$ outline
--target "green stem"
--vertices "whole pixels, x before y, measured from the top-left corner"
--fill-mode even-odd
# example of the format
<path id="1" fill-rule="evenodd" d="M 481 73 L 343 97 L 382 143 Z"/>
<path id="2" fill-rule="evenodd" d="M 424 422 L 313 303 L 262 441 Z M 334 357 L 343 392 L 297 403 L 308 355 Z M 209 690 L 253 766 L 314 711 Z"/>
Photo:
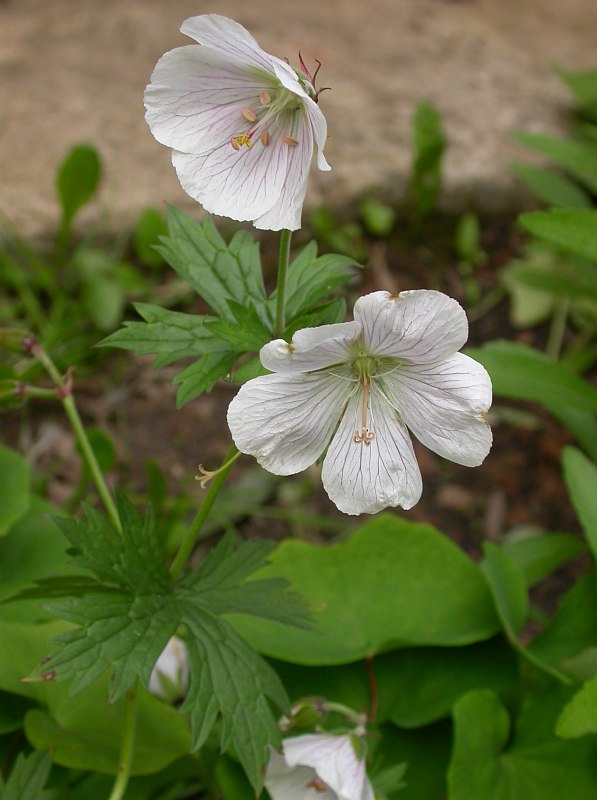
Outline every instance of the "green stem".
<path id="1" fill-rule="evenodd" d="M 99 494 L 113 525 L 118 531 L 122 530 L 119 516 L 115 505 L 90 443 L 71 391 L 69 380 L 65 381 L 63 377 L 50 357 L 37 341 L 29 342 L 29 349 L 42 365 L 55 384 L 64 409 L 74 432 L 83 456 Z"/>
<path id="2" fill-rule="evenodd" d="M 290 254 L 290 248 L 292 231 L 284 229 L 281 231 L 277 285 L 276 319 L 275 322 L 275 334 L 278 338 L 281 336 L 286 326 L 285 320 L 286 280 Z"/>
<path id="3" fill-rule="evenodd" d="M 177 580 L 181 573 L 195 545 L 200 532 L 225 481 L 227 476 L 235 461 L 239 450 L 233 445 L 228 452 L 221 467 L 216 472 L 215 476 L 205 497 L 181 544 L 178 552 L 171 566 L 170 571 L 173 580 Z"/>
<path id="4" fill-rule="evenodd" d="M 125 715 L 123 723 L 123 735 L 121 745 L 121 750 L 116 779 L 108 800 L 122 800 L 127 787 L 131 772 L 136 730 L 137 694 L 137 684 L 133 688 L 127 692 L 125 700 Z"/>

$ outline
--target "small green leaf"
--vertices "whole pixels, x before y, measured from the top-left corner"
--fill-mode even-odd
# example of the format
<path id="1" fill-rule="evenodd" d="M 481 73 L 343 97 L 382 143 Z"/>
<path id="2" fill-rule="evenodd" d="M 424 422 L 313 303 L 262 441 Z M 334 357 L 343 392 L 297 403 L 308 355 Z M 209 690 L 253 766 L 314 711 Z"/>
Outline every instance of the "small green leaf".
<path id="1" fill-rule="evenodd" d="M 557 722 L 556 731 L 557 735 L 565 739 L 578 738 L 587 734 L 597 734 L 597 675 L 584 684 L 582 688 L 570 701 L 564 708 Z"/>
<path id="2" fill-rule="evenodd" d="M 510 538 L 502 543 L 501 549 L 518 567 L 525 577 L 527 587 L 531 587 L 545 578 L 560 566 L 572 558 L 577 557 L 586 553 L 586 547 L 580 538 L 571 534 L 559 533 L 530 534 L 524 537 Z"/>
<path id="3" fill-rule="evenodd" d="M 592 261 L 597 261 L 597 210 L 575 209 L 555 209 L 547 211 L 528 212 L 521 215 L 518 220 L 522 226 L 536 236 L 562 248 Z M 597 147 L 593 162 L 597 170 Z"/>
<path id="4" fill-rule="evenodd" d="M 594 557 L 597 558 L 597 466 L 578 450 L 572 447 L 565 447 L 562 454 L 562 463 L 565 481 L 578 518 L 581 524 Z"/>
<path id="5" fill-rule="evenodd" d="M 367 197 L 362 202 L 360 206 L 360 212 L 366 229 L 370 235 L 386 238 L 390 235 L 396 219 L 396 211 L 389 205 L 379 201 L 371 197 Z"/>
<path id="6" fill-rule="evenodd" d="M 125 303 L 125 296 L 121 284 L 112 276 L 99 273 L 95 275 L 88 275 L 82 284 L 81 299 L 84 309 L 100 331 L 109 331 L 114 329 L 122 319 Z"/>
<path id="7" fill-rule="evenodd" d="M 592 192 L 597 192 L 597 144 L 560 138 L 544 134 L 519 132 L 514 137 L 519 143 L 549 158 L 556 164 L 565 169 L 575 178 Z"/>
<path id="8" fill-rule="evenodd" d="M 55 791 L 44 790 L 52 764 L 52 760 L 48 752 L 38 752 L 26 756 L 22 753 L 19 754 L 9 777 L 4 787 L 0 789 L 0 800 L 50 800 L 55 797 Z"/>
<path id="9" fill-rule="evenodd" d="M 577 71 L 570 71 L 562 69 L 557 70 L 559 75 L 573 93 L 581 108 L 591 108 L 597 105 L 597 70 L 593 69 Z"/>
<path id="10" fill-rule="evenodd" d="M 591 208 L 591 200 L 589 194 L 568 178 L 550 169 L 515 161 L 510 165 L 513 172 L 531 191 L 538 199 L 551 206 L 566 208 Z"/>
<path id="11" fill-rule="evenodd" d="M 0 444 L 0 536 L 6 535 L 14 524 L 27 512 L 31 502 L 31 497 L 29 485 L 30 481 L 30 474 L 29 465 L 23 457 L 14 451 Z"/>
<path id="12" fill-rule="evenodd" d="M 147 207 L 142 210 L 134 232 L 134 246 L 137 257 L 143 264 L 153 269 L 161 267 L 164 263 L 164 259 L 156 249 L 161 237 L 167 235 L 167 225 L 163 215 L 156 209 L 151 207 Z"/>
<path id="13" fill-rule="evenodd" d="M 414 206 L 414 223 L 417 227 L 433 208 L 438 198 L 441 187 L 441 171 L 443 155 L 446 143 L 443 131 L 441 117 L 436 108 L 428 102 L 422 102 L 417 106 L 413 120 L 412 139 L 414 154 L 414 160 L 410 185 L 408 191 Z"/>
<path id="14" fill-rule="evenodd" d="M 80 209 L 89 202 L 97 190 L 101 175 L 101 163 L 97 150 L 89 144 L 80 144 L 73 147 L 67 154 L 58 171 L 57 178 L 57 189 L 62 209 L 63 223 L 64 228 L 68 229 L 73 218 Z"/>

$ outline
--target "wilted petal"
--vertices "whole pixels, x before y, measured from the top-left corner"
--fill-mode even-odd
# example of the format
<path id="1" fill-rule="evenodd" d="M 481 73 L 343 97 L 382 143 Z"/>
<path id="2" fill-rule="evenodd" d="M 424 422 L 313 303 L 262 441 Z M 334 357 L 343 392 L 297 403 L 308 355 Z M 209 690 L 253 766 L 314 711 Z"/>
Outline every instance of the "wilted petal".
<path id="1" fill-rule="evenodd" d="M 384 508 L 400 506 L 408 510 L 417 503 L 422 491 L 422 481 L 408 432 L 395 411 L 372 384 L 370 399 L 370 411 L 367 416 L 369 428 L 375 435 L 370 445 L 353 442 L 354 433 L 360 431 L 362 426 L 362 390 L 352 397 L 324 460 L 322 475 L 323 484 L 330 498 L 340 510 L 347 514 L 376 513 Z"/>
<path id="2" fill-rule="evenodd" d="M 364 339 L 369 351 L 377 355 L 404 359 L 412 363 L 425 363 L 436 362 L 453 354 L 463 346 L 468 336 L 468 324 L 465 313 L 457 301 L 439 292 L 430 290 L 412 290 L 393 295 L 387 292 L 375 292 L 359 298 L 354 307 L 354 317 L 363 327 Z"/>
<path id="3" fill-rule="evenodd" d="M 492 441 L 492 434 L 486 416 L 491 403 L 492 395 L 491 383 L 488 373 L 482 365 L 463 354 L 459 353 L 437 364 L 405 365 L 383 379 L 388 399 L 398 408 L 405 423 L 422 443 L 443 457 L 466 466 L 478 466 L 488 454 Z"/>
<path id="4" fill-rule="evenodd" d="M 256 378 L 243 385 L 228 408 L 228 422 L 234 443 L 241 452 L 254 456 L 264 468 L 277 475 L 289 475 L 302 471 L 315 462 L 325 448 L 336 426 L 352 384 L 325 373 L 309 375 L 284 375 L 272 374 Z"/>
<path id="5" fill-rule="evenodd" d="M 286 763 L 290 766 L 302 765 L 312 767 L 322 781 L 326 784 L 343 800 L 373 800 L 373 791 L 366 774 L 364 759 L 357 758 L 349 735 L 336 736 L 321 734 L 306 734 L 306 735 L 288 738 L 283 741 L 283 753 Z"/>
<path id="6" fill-rule="evenodd" d="M 302 329 L 296 332 L 289 343 L 281 339 L 275 340 L 263 346 L 260 352 L 260 358 L 264 367 L 274 372 L 287 373 L 307 372 L 321 369 L 348 361 L 351 345 L 359 338 L 360 328 L 356 322 L 347 322 Z"/>
<path id="7" fill-rule="evenodd" d="M 272 750 L 270 755 L 265 778 L 265 787 L 273 800 L 337 800 L 337 795 L 328 788 L 324 788 L 317 782 L 318 776 L 313 768 L 306 766 L 289 767 L 282 755 Z"/>
<path id="8" fill-rule="evenodd" d="M 145 92 L 146 119 L 155 138 L 163 144 L 186 153 L 201 154 L 224 143 L 232 150 L 229 139 L 247 126 L 241 114 L 242 109 L 255 103 L 265 84 L 264 78 L 240 65 L 232 63 L 218 51 L 190 44 L 168 52 L 158 61 Z"/>

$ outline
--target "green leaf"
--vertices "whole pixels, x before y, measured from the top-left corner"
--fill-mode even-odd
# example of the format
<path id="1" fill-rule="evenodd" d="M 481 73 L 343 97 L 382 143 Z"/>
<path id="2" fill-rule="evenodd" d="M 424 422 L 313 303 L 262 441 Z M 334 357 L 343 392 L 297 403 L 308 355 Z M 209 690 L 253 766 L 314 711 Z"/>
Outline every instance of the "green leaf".
<path id="1" fill-rule="evenodd" d="M 80 144 L 73 147 L 67 154 L 60 166 L 57 175 L 57 189 L 62 210 L 63 226 L 68 229 L 73 218 L 80 209 L 89 202 L 97 190 L 101 175 L 101 163 L 97 150 L 89 144 Z"/>
<path id="2" fill-rule="evenodd" d="M 587 552 L 584 544 L 580 538 L 571 534 L 559 533 L 536 533 L 522 537 L 510 538 L 502 543 L 501 548 L 510 560 L 516 563 L 525 578 L 528 588 L 543 580 L 556 569 L 570 559 L 583 555 Z"/>
<path id="3" fill-rule="evenodd" d="M 539 270 L 530 265 L 516 264 L 508 267 L 507 272 L 508 277 L 532 288 L 551 293 L 559 299 L 563 297 L 586 297 L 597 300 L 597 265 L 587 264 L 583 265 L 569 262 L 560 264 L 557 272 L 553 271 Z"/>
<path id="4" fill-rule="evenodd" d="M 564 708 L 557 722 L 556 731 L 557 735 L 565 739 L 582 737 L 587 734 L 597 734 L 597 676 L 584 684 L 582 688 L 570 701 Z"/>
<path id="5" fill-rule="evenodd" d="M 139 680 L 147 687 L 153 666 L 169 640 L 181 624 L 187 628 L 191 686 L 183 709 L 190 713 L 194 746 L 201 746 L 220 714 L 222 749 L 233 747 L 257 792 L 263 783 L 262 767 L 267 758 L 269 746 L 277 746 L 280 734 L 267 697 L 284 710 L 288 706 L 284 689 L 274 672 L 220 616 L 229 613 L 259 615 L 288 624 L 306 625 L 306 611 L 293 594 L 286 595 L 287 582 L 280 579 L 259 579 L 252 574 L 262 567 L 272 546 L 265 542 L 247 542 L 235 553 L 230 536 L 224 539 L 196 572 L 173 585 L 158 546 L 152 514 L 148 511 L 144 519 L 123 495 L 117 495 L 116 500 L 123 531 L 119 535 L 107 518 L 92 508 L 86 508 L 86 520 L 58 518 L 57 523 L 75 550 L 74 565 L 92 571 L 98 580 L 87 587 L 86 594 L 55 599 L 48 604 L 50 611 L 76 626 L 55 637 L 56 648 L 29 680 L 56 681 L 71 680 L 70 694 L 83 690 L 110 669 L 110 697 L 115 702 Z M 31 729 L 40 730 L 39 718 Z M 68 594 L 72 586 L 67 582 L 64 593 Z"/>
<path id="6" fill-rule="evenodd" d="M 572 181 L 549 168 L 540 167 L 516 161 L 510 165 L 513 172 L 531 191 L 538 199 L 551 206 L 566 208 L 590 208 L 592 204 L 589 194 Z"/>
<path id="7" fill-rule="evenodd" d="M 561 681 L 565 683 L 569 682 L 568 677 L 557 670 L 551 665 L 538 658 L 524 646 L 520 639 L 520 634 L 528 616 L 529 606 L 525 576 L 517 565 L 502 548 L 490 542 L 485 542 L 483 546 L 485 556 L 481 568 L 486 577 L 494 598 L 496 609 L 506 635 L 514 647 L 534 666 Z"/>
<path id="8" fill-rule="evenodd" d="M 526 696 L 517 719 L 512 720 L 496 694 L 488 690 L 472 692 L 461 699 L 454 708 L 454 747 L 448 775 L 449 800 L 470 800 L 475 797 L 490 800 L 588 800 L 597 794 L 597 771 L 594 765 L 594 744 L 590 741 L 569 743 L 557 738 L 553 733 L 557 716 L 571 693 L 560 688 L 551 688 L 544 693 Z"/>
<path id="9" fill-rule="evenodd" d="M 31 701 L 11 693 L 0 691 L 0 735 L 13 732 L 19 730 L 23 727 L 23 722 L 26 712 L 30 709 L 32 705 Z"/>
<path id="10" fill-rule="evenodd" d="M 142 210 L 135 228 L 133 241 L 136 255 L 139 260 L 142 264 L 154 269 L 162 266 L 164 262 L 163 258 L 155 249 L 161 237 L 167 235 L 167 224 L 161 212 L 154 208 L 147 207 Z"/>
<path id="11" fill-rule="evenodd" d="M 102 331 L 113 330 L 122 319 L 125 303 L 125 296 L 122 285 L 113 276 L 99 273 L 94 275 L 89 275 L 83 280 L 81 295 L 81 300 L 83 307 L 97 328 Z"/>
<path id="12" fill-rule="evenodd" d="M 206 216 L 201 224 L 170 205 L 167 212 L 168 236 L 161 237 L 162 245 L 157 249 L 184 280 L 224 319 L 235 322 L 228 301 L 235 300 L 242 305 L 253 305 L 258 311 L 265 308 L 265 294 L 259 257 L 259 247 L 245 230 L 237 232 L 227 246 L 210 217 Z"/>
<path id="13" fill-rule="evenodd" d="M 597 104 L 597 70 L 593 69 L 577 71 L 570 71 L 558 68 L 557 72 L 573 93 L 577 101 L 581 107 L 590 107 Z"/>
<path id="14" fill-rule="evenodd" d="M 207 328 L 217 339 L 226 343 L 233 350 L 237 352 L 258 351 L 261 347 L 272 339 L 272 330 L 264 325 L 255 309 L 251 306 L 243 306 L 233 301 L 228 301 L 234 320 L 222 318 L 206 324 Z"/>
<path id="15" fill-rule="evenodd" d="M 409 190 L 414 206 L 414 219 L 415 225 L 419 224 L 433 208 L 438 198 L 441 187 L 441 171 L 443 155 L 446 143 L 443 131 L 441 117 L 436 108 L 428 102 L 422 102 L 417 106 L 413 120 L 412 141 L 414 152 L 414 160 Z"/>
<path id="16" fill-rule="evenodd" d="M 283 337 L 289 341 L 297 330 L 308 327 L 314 327 L 342 322 L 346 319 L 346 301 L 342 298 L 337 298 L 294 319 L 284 332 Z"/>
<path id="17" fill-rule="evenodd" d="M 597 559 L 597 466 L 578 450 L 572 447 L 565 447 L 562 453 L 562 462 L 564 478 L 575 510 L 595 559 Z"/>
<path id="18" fill-rule="evenodd" d="M 390 235 L 396 219 L 396 212 L 391 206 L 376 199 L 371 197 L 367 197 L 362 201 L 359 209 L 366 229 L 370 235 L 384 238 Z"/>
<path id="19" fill-rule="evenodd" d="M 217 352 L 224 352 L 230 350 L 229 345 L 217 339 L 206 324 L 216 321 L 216 317 L 204 315 L 195 315 L 174 311 L 143 303 L 136 303 L 135 308 L 146 322 L 125 321 L 124 327 L 101 341 L 99 346 L 110 346 L 130 350 L 136 355 L 155 354 L 154 367 L 161 367 L 185 357 L 202 355 Z"/>
<path id="20" fill-rule="evenodd" d="M 553 362 L 541 353 L 519 343 L 504 341 L 494 341 L 480 348 L 466 350 L 467 354 L 485 366 L 491 377 L 495 395 L 517 399 L 533 401 L 543 404 L 557 416 L 559 407 L 569 406 L 594 412 L 597 410 L 597 390 L 592 386 L 557 363 Z"/>
<path id="21" fill-rule="evenodd" d="M 181 407 L 186 403 L 200 394 L 211 390 L 217 381 L 230 375 L 234 363 L 241 354 L 226 352 L 218 352 L 208 354 L 191 364 L 174 378 L 174 384 L 179 386 L 176 399 L 177 408 Z"/>
<path id="22" fill-rule="evenodd" d="M 31 498 L 29 486 L 30 480 L 30 474 L 29 465 L 23 457 L 16 452 L 0 444 L 0 536 L 6 535 L 10 530 L 13 524 L 19 520 L 27 511 L 31 502 Z"/>
<path id="23" fill-rule="evenodd" d="M 568 210 L 560 209 L 546 211 L 528 212 L 521 215 L 518 220 L 522 226 L 536 236 L 562 248 L 592 261 L 597 261 L 597 210 L 572 209 Z M 597 147 L 593 162 L 597 170 Z"/>
<path id="24" fill-rule="evenodd" d="M 592 192 L 597 192 L 597 145 L 593 143 L 588 143 L 555 137 L 546 134 L 519 132 L 514 137 L 519 143 L 551 159 L 554 163 L 568 171 L 571 175 Z"/>
<path id="25" fill-rule="evenodd" d="M 477 567 L 457 547 L 431 527 L 414 523 L 384 513 L 362 526 L 343 542 L 326 547 L 319 547 L 302 541 L 284 540 L 271 555 L 271 565 L 258 573 L 259 578 L 287 578 L 305 599 L 316 614 L 316 628 L 311 631 L 292 629 L 264 620 L 231 618 L 236 629 L 259 651 L 273 657 L 302 664 L 341 664 L 401 646 L 467 644 L 488 638 L 496 632 L 498 625 L 489 591 Z"/>
<path id="26" fill-rule="evenodd" d="M 51 769 L 52 760 L 48 752 L 39 752 L 25 756 L 22 752 L 18 755 L 15 764 L 5 785 L 0 790 L 0 800 L 49 800 L 55 797 L 55 791 L 43 790 Z"/>

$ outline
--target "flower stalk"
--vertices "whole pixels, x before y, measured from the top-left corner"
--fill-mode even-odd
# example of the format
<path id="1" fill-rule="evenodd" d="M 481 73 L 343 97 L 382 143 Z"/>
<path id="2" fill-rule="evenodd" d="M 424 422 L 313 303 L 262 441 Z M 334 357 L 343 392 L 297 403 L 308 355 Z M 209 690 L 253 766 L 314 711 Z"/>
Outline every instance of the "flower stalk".
<path id="1" fill-rule="evenodd" d="M 277 285 L 276 317 L 275 324 L 275 335 L 280 338 L 286 326 L 285 312 L 287 271 L 289 263 L 292 231 L 285 229 L 281 231 Z"/>

